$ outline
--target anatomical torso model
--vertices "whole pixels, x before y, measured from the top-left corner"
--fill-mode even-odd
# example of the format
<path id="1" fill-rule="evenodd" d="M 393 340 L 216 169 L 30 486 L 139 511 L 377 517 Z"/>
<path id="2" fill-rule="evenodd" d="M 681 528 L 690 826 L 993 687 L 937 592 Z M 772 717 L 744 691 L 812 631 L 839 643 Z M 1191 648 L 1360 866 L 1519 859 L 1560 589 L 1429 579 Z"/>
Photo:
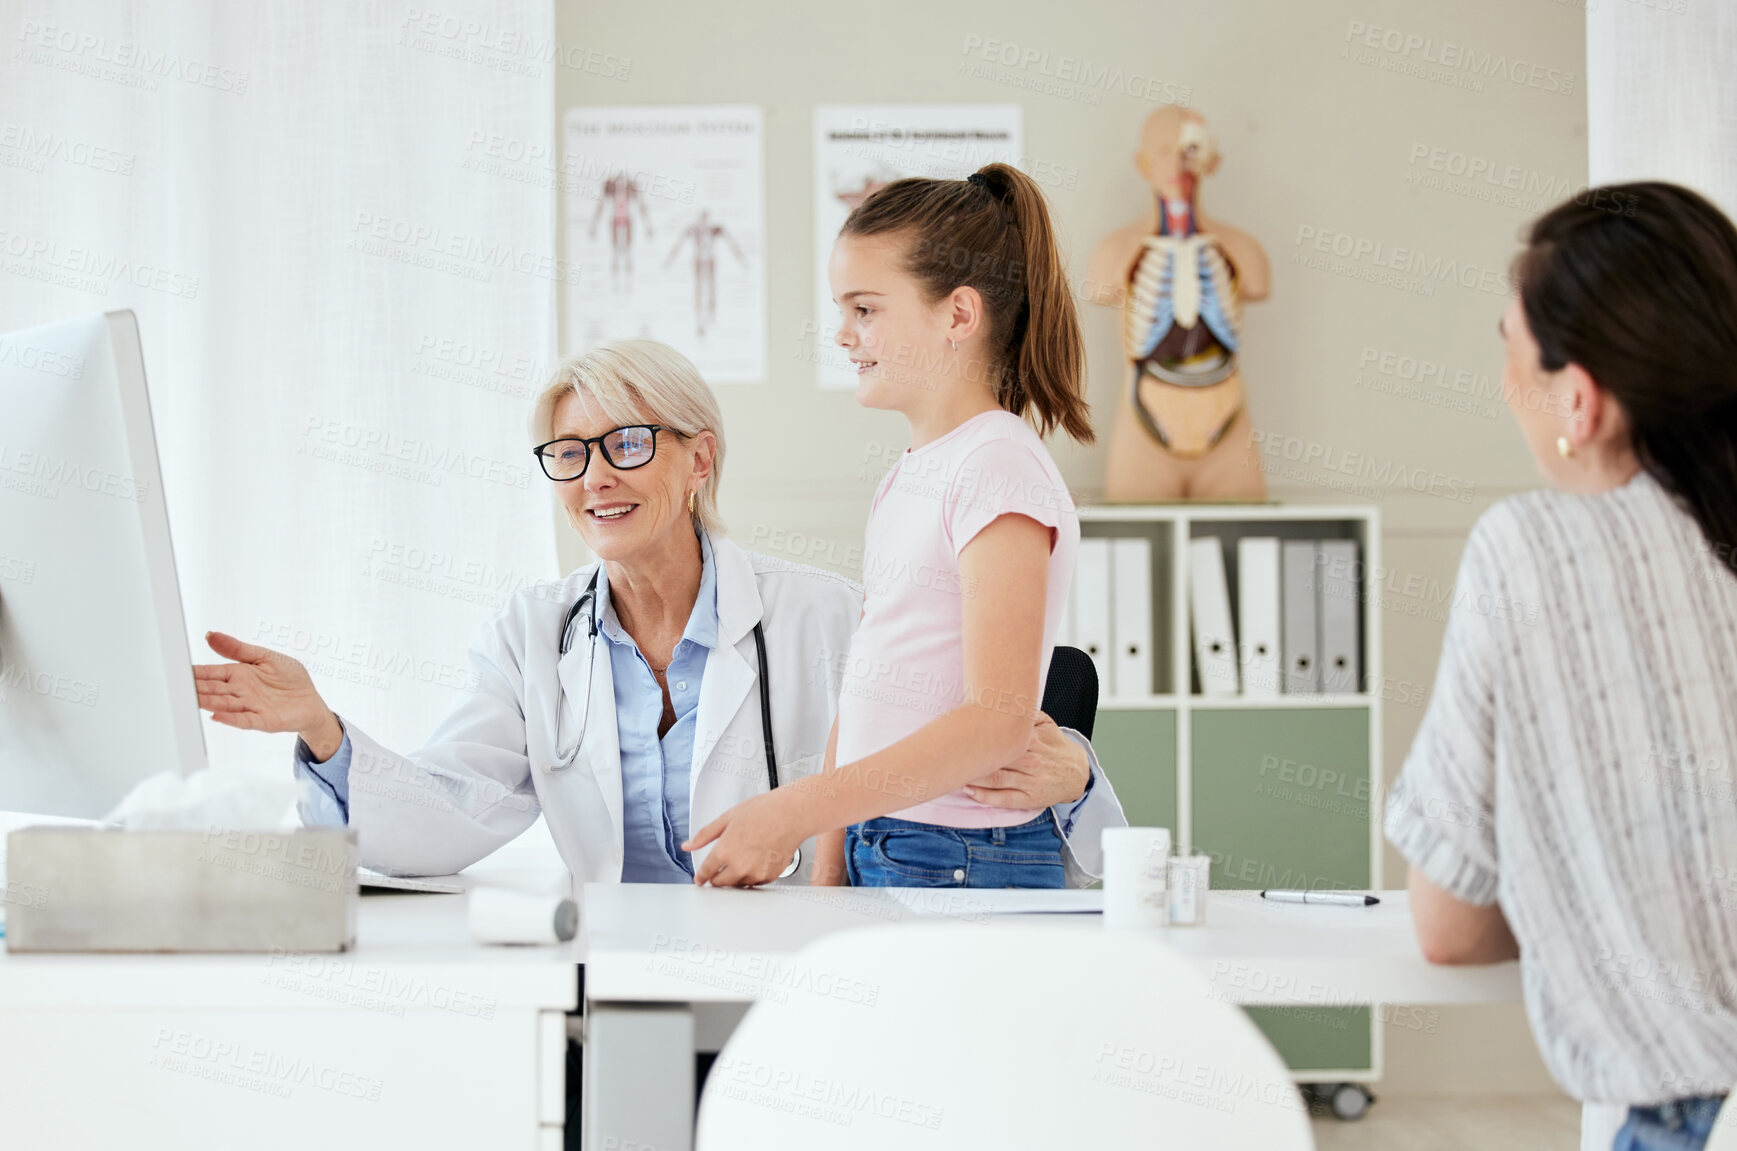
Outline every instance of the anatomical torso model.
<path id="1" fill-rule="evenodd" d="M 1199 207 L 1199 181 L 1218 166 L 1216 146 L 1202 116 L 1186 109 L 1165 106 L 1147 117 L 1135 164 L 1154 194 L 1154 206 L 1146 216 L 1108 235 L 1093 252 L 1090 298 L 1123 311 L 1123 349 L 1129 367 L 1109 451 L 1105 496 L 1116 503 L 1173 500 L 1260 500 L 1266 486 L 1256 454 L 1238 361 L 1243 303 L 1266 298 L 1270 275 L 1265 253 L 1255 239 L 1206 215 Z"/>

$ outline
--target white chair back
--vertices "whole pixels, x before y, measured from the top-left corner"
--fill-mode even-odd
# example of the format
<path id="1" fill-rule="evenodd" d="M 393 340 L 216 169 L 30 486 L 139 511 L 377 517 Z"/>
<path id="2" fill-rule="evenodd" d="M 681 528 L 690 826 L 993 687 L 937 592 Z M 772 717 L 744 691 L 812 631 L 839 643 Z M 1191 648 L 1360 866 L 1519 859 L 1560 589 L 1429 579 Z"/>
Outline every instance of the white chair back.
<path id="1" fill-rule="evenodd" d="M 696 1131 L 699 1151 L 927 1151 L 1033 1151 L 1109 1147 L 1307 1151 L 1314 1148 L 1305 1106 L 1278 1054 L 1241 1010 L 1215 996 L 1209 983 L 1164 943 L 1163 932 L 1105 932 L 1094 919 L 1066 924 L 994 920 L 985 924 L 923 923 L 873 927 L 828 935 L 801 951 L 784 971 L 767 973 L 774 993 L 758 1000 L 723 1049 L 706 1082 Z"/>

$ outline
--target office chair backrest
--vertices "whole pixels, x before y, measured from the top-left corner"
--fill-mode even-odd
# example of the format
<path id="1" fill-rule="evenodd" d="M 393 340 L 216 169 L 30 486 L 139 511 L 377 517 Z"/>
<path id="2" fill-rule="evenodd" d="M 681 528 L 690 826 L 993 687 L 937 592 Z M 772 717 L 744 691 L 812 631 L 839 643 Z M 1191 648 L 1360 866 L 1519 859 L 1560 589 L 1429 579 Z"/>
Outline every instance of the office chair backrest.
<path id="1" fill-rule="evenodd" d="M 1082 650 L 1066 646 L 1058 646 L 1053 649 L 1041 707 L 1060 726 L 1074 729 L 1090 740 L 1093 731 L 1099 691 L 1096 669 L 1090 657 Z"/>
<path id="2" fill-rule="evenodd" d="M 1038 925 L 1002 919 L 985 923 L 916 922 L 843 931 L 815 941 L 790 960 L 786 991 L 758 1000 L 732 1035 L 708 1075 L 697 1124 L 698 1151 L 1034 1151 L 1134 1147 L 1196 1151 L 1308 1151 L 1314 1147 L 1306 1107 L 1281 1058 L 1241 1009 L 1223 1000 L 1192 962 L 1166 944 L 1162 932 L 1105 931 L 1089 916 L 1056 916 Z M 1060 989 L 1059 997 L 1032 996 L 1041 986 Z"/>

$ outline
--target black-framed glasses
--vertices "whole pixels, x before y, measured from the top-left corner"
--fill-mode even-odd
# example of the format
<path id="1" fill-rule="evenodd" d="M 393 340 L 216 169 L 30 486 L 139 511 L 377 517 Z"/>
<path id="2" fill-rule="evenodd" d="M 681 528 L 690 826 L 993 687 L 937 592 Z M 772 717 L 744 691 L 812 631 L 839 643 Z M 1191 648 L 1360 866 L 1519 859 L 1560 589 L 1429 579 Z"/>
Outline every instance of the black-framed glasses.
<path id="1" fill-rule="evenodd" d="M 618 470 L 629 470 L 647 465 L 655 456 L 657 432 L 667 430 L 679 436 L 679 431 L 664 425 L 625 425 L 593 438 L 560 438 L 537 446 L 533 450 L 546 475 L 553 481 L 566 482 L 580 478 L 587 470 L 591 457 L 591 445 L 596 444 L 610 465 Z"/>

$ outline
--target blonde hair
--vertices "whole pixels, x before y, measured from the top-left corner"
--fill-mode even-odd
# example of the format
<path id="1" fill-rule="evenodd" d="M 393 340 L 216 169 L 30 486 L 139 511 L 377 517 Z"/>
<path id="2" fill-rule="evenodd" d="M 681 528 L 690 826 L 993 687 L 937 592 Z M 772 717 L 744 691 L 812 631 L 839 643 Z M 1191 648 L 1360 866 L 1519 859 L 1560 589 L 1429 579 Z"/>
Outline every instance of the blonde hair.
<path id="1" fill-rule="evenodd" d="M 710 534 L 721 534 L 724 527 L 716 501 L 725 454 L 722 414 L 716 396 L 689 359 L 670 346 L 648 339 L 605 340 L 560 362 L 536 401 L 531 420 L 533 443 L 541 444 L 552 438 L 555 409 L 566 396 L 583 391 L 607 417 L 622 425 L 651 421 L 690 437 L 709 431 L 716 439 L 711 471 L 696 495 L 692 521 Z"/>

